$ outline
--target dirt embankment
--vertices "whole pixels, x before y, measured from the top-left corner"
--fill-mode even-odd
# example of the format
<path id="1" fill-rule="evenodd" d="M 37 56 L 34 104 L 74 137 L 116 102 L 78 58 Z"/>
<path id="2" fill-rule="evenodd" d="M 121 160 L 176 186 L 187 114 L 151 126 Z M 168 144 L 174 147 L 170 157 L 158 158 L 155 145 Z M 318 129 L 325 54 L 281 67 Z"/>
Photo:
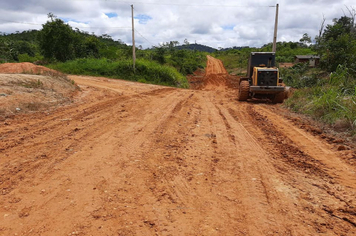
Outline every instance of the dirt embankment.
<path id="1" fill-rule="evenodd" d="M 8 63 L 0 64 L 0 73 L 17 74 L 42 74 L 40 75 L 46 74 L 44 75 L 53 74 L 60 74 L 60 73 L 56 71 L 43 66 L 36 65 L 32 63 L 26 62 L 22 63 Z"/>
<path id="2" fill-rule="evenodd" d="M 328 142 L 320 130 L 307 131 L 294 121 L 281 116 L 283 109 L 276 105 L 236 102 L 236 91 L 228 88 L 222 89 L 224 82 L 212 83 L 209 90 L 186 90 L 101 78 L 71 76 L 80 86 L 87 100 L 57 110 L 48 114 L 37 113 L 9 118 L 0 127 L 0 235 L 304 235 L 356 235 L 356 152 L 340 141 Z"/>
<path id="3" fill-rule="evenodd" d="M 3 120 L 7 117 L 11 117 L 17 114 L 35 111 L 43 111 L 55 108 L 65 104 L 69 104 L 72 100 L 74 94 L 78 89 L 74 82 L 61 73 L 55 71 L 42 66 L 38 66 L 31 63 L 7 63 L 5 64 L 0 64 L 0 120 Z"/>

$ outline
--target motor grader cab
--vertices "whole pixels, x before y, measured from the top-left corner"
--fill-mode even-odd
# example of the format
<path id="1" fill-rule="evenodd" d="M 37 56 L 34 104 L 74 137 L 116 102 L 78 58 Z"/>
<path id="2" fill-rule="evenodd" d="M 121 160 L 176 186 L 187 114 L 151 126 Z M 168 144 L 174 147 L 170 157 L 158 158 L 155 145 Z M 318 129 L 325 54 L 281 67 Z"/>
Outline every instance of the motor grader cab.
<path id="1" fill-rule="evenodd" d="M 238 101 L 245 101 L 250 98 L 266 98 L 270 99 L 274 103 L 282 103 L 285 97 L 286 91 L 285 85 L 283 83 L 282 79 L 279 78 L 279 71 L 277 67 L 275 67 L 275 53 L 269 52 L 253 52 L 250 54 L 247 73 L 247 77 L 241 78 L 240 81 L 239 86 Z"/>

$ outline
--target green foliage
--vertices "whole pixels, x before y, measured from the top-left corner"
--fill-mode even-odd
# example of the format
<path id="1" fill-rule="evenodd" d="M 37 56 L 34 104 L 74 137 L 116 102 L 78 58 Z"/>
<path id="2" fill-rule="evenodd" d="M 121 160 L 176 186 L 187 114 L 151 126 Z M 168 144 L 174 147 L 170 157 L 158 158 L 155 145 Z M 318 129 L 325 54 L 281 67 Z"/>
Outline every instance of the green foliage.
<path id="1" fill-rule="evenodd" d="M 12 60 L 11 49 L 10 43 L 6 38 L 2 37 L 0 37 L 0 62 L 7 62 Z"/>
<path id="2" fill-rule="evenodd" d="M 313 48 L 304 43 L 288 42 L 277 42 L 276 62 L 287 62 L 291 63 L 294 62 L 296 54 L 297 55 L 315 55 L 316 53 L 313 49 Z M 258 51 L 267 52 L 271 52 L 272 50 L 272 44 L 268 44 L 264 46 Z"/>
<path id="3" fill-rule="evenodd" d="M 186 78 L 175 69 L 169 66 L 163 66 L 156 62 L 147 60 L 136 60 L 136 73 L 133 72 L 132 60 L 128 60 L 112 61 L 104 58 L 100 59 L 87 58 L 85 59 L 79 59 L 68 61 L 64 63 L 59 63 L 49 66 L 64 73 L 84 75 L 103 76 L 134 81 L 151 83 L 170 86 L 175 86 L 184 88 L 188 88 L 189 86 Z"/>
<path id="4" fill-rule="evenodd" d="M 321 33 L 320 37 L 316 38 L 317 42 L 315 48 L 321 57 L 320 68 L 328 72 L 328 76 L 322 76 L 316 73 L 312 74 L 307 70 L 301 67 L 297 67 L 282 71 L 284 74 L 286 83 L 292 86 L 300 89 L 294 93 L 292 97 L 286 101 L 285 105 L 297 112 L 307 114 L 316 119 L 331 124 L 340 121 L 347 121 L 349 130 L 354 134 L 356 133 L 356 38 L 356 30 L 354 18 L 345 16 L 334 20 L 332 25 L 327 25 L 325 31 Z"/>
<path id="5" fill-rule="evenodd" d="M 349 71 L 351 70 L 342 65 L 339 65 L 336 70 L 335 72 L 331 73 L 330 77 L 329 84 L 336 87 L 338 91 L 339 92 L 343 95 L 347 96 L 348 95 L 352 95 L 356 96 L 355 90 L 356 88 L 356 80 Z"/>
<path id="6" fill-rule="evenodd" d="M 248 63 L 248 59 L 251 52 L 272 52 L 272 43 L 264 45 L 262 48 L 251 48 L 247 47 L 243 48 L 226 50 L 222 51 L 216 51 L 213 56 L 223 61 L 224 65 L 228 72 L 240 75 L 245 75 Z M 294 62 L 296 55 L 315 55 L 316 53 L 313 48 L 306 45 L 302 43 L 290 42 L 277 42 L 276 62 Z"/>
<path id="7" fill-rule="evenodd" d="M 19 60 L 18 56 L 21 54 L 26 54 L 30 56 L 30 57 L 34 57 L 38 49 L 37 45 L 31 42 L 20 40 L 12 40 L 11 37 L 7 37 L 6 35 L 2 35 L 1 37 L 0 35 L 0 57 L 2 60 L 10 62 Z"/>
<path id="8" fill-rule="evenodd" d="M 72 29 L 69 25 L 64 23 L 61 19 L 56 18 L 53 14 L 48 14 L 48 17 L 52 19 L 45 24 L 44 24 L 42 29 L 39 35 L 39 43 L 42 53 L 46 59 L 54 59 L 63 62 L 67 60 L 73 59 L 75 58 L 75 54 L 74 50 L 75 46 L 75 36 Z"/>
<path id="9" fill-rule="evenodd" d="M 306 65 L 297 65 L 289 69 L 285 69 L 281 70 L 285 83 L 299 89 L 284 104 L 296 112 L 307 114 L 318 120 L 331 124 L 340 121 L 347 121 L 349 130 L 355 134 L 356 132 L 356 68 L 356 30 L 353 18 L 344 16 L 334 20 L 332 25 L 327 25 L 325 31 L 321 33 L 320 37 L 316 37 L 317 43 L 314 47 L 321 57 L 320 64 L 321 69 L 330 73 L 325 74 L 321 70 L 313 69 L 308 69 Z"/>
<path id="10" fill-rule="evenodd" d="M 347 120 L 350 124 L 349 128 L 354 132 L 356 131 L 356 81 L 349 72 L 349 69 L 341 65 L 339 65 L 336 71 L 326 78 L 320 78 L 320 75 L 315 77 L 310 83 L 303 83 L 303 79 L 300 79 L 297 83 L 297 87 L 301 88 L 294 93 L 292 97 L 285 102 L 285 105 L 297 112 L 307 114 L 316 119 L 332 124 L 339 120 Z"/>
<path id="11" fill-rule="evenodd" d="M 215 58 L 220 59 L 223 63 L 228 72 L 241 75 L 245 75 L 248 63 L 248 59 L 251 52 L 259 50 L 255 48 L 242 48 L 240 49 L 233 49 L 222 51 L 216 51 L 213 55 Z"/>
<path id="12" fill-rule="evenodd" d="M 356 27 L 354 21 L 354 19 L 346 16 L 344 16 L 338 19 L 334 19 L 333 25 L 327 25 L 325 30 L 320 37 L 317 38 L 317 43 L 316 48 L 321 58 L 320 64 L 321 68 L 331 72 L 335 71 L 339 65 L 343 65 L 350 69 L 353 74 L 356 75 Z"/>
<path id="13" fill-rule="evenodd" d="M 311 37 L 306 33 L 304 34 L 303 35 L 303 36 L 300 40 L 300 42 L 304 44 L 306 46 L 310 45 L 312 42 Z"/>
<path id="14" fill-rule="evenodd" d="M 147 51 L 148 53 L 142 56 L 147 59 L 152 59 L 163 65 L 167 65 L 175 67 L 180 73 L 184 75 L 191 74 L 199 68 L 205 67 L 206 63 L 206 57 L 207 53 L 195 50 L 186 49 L 182 49 L 182 46 L 176 46 L 180 43 L 176 41 L 172 41 L 170 42 L 164 43 L 159 46 Z M 188 44 L 184 46 L 188 46 Z"/>
<path id="15" fill-rule="evenodd" d="M 90 57 L 99 58 L 100 56 L 99 50 L 101 46 L 101 44 L 98 38 L 92 35 L 86 36 L 79 33 L 74 33 L 74 50 L 75 58 L 79 58 Z"/>
<path id="16" fill-rule="evenodd" d="M 308 64 L 306 63 L 299 63 L 292 66 L 294 67 L 288 68 L 280 68 L 280 77 L 284 79 L 285 84 L 294 88 L 303 88 L 307 87 L 322 86 L 327 81 L 320 76 L 324 73 L 323 72 L 317 69 L 310 69 Z"/>
<path id="17" fill-rule="evenodd" d="M 34 61 L 33 57 L 29 56 L 26 52 L 25 54 L 19 54 L 18 57 L 19 62 L 34 62 Z"/>
<path id="18" fill-rule="evenodd" d="M 318 86 L 311 88 L 307 88 L 301 89 L 295 92 L 292 98 L 288 99 L 284 104 L 296 112 L 307 114 L 315 119 L 323 121 L 327 123 L 332 124 L 339 120 L 346 119 L 350 124 L 350 130 L 351 128 L 354 132 L 356 128 L 356 99 L 355 95 L 351 96 L 344 96 L 336 86 L 327 85 L 323 87 Z"/>
<path id="19" fill-rule="evenodd" d="M 166 49 L 163 47 L 159 47 L 155 49 L 153 53 L 153 60 L 155 60 L 161 64 L 165 64 L 166 63 L 165 52 L 166 54 Z"/>
<path id="20" fill-rule="evenodd" d="M 44 59 L 40 54 L 38 54 L 37 52 L 35 56 L 30 56 L 26 53 L 22 54 L 19 54 L 18 57 L 18 61 L 21 62 L 29 62 L 33 63 L 37 61 L 40 61 Z"/>
<path id="21" fill-rule="evenodd" d="M 127 46 L 120 41 L 114 41 L 110 36 L 105 34 L 101 36 L 90 35 L 89 33 L 78 30 L 80 29 L 73 30 L 69 25 L 64 23 L 61 19 L 56 18 L 51 12 L 48 16 L 50 19 L 47 23 L 43 25 L 43 29 L 39 33 L 39 45 L 42 53 L 46 59 L 64 62 L 70 60 L 77 58 L 101 58 L 103 57 L 112 59 L 127 58 L 129 51 Z M 121 53 L 120 50 L 124 50 L 124 53 Z"/>
<path id="22" fill-rule="evenodd" d="M 195 70 L 199 68 L 203 60 L 203 57 L 205 56 L 201 56 L 201 54 L 196 51 L 192 51 L 183 49 L 180 50 L 175 50 L 171 52 L 171 56 L 169 59 L 170 64 L 172 65 L 179 70 L 179 72 L 183 74 L 183 75 L 192 74 Z"/>

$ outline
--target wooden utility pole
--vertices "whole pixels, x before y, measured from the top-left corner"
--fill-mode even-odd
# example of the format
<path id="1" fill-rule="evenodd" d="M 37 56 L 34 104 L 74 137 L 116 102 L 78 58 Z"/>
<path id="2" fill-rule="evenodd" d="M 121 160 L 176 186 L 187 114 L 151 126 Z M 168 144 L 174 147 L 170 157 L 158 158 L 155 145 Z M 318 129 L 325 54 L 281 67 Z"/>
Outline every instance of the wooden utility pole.
<path id="1" fill-rule="evenodd" d="M 134 10 L 133 5 L 131 5 L 132 15 L 132 37 L 133 53 L 133 70 L 135 74 L 135 65 L 136 61 L 135 46 L 135 41 L 134 26 Z"/>
<path id="2" fill-rule="evenodd" d="M 276 48 L 277 36 L 278 22 L 278 18 L 279 4 L 276 5 L 276 10 L 275 25 L 274 32 L 273 45 L 272 52 L 276 52 Z"/>

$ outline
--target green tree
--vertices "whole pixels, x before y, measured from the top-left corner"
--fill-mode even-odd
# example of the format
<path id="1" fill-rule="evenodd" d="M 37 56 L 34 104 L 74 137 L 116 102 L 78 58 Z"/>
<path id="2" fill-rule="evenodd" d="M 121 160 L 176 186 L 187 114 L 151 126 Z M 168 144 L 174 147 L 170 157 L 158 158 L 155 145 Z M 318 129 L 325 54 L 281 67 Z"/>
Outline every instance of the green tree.
<path id="1" fill-rule="evenodd" d="M 166 48 L 162 46 L 161 47 L 157 47 L 154 49 L 153 56 L 153 60 L 155 60 L 161 64 L 164 64 L 166 61 L 165 56 L 166 52 Z"/>
<path id="2" fill-rule="evenodd" d="M 319 54 L 321 58 L 320 66 L 328 71 L 332 72 L 336 70 L 339 65 L 342 65 L 352 70 L 356 75 L 356 29 L 354 21 L 351 17 L 344 16 L 333 20 L 333 25 L 327 25 L 325 30 L 320 37 L 317 38 L 317 49 Z"/>
<path id="3" fill-rule="evenodd" d="M 306 46 L 309 46 L 312 42 L 311 37 L 306 33 L 304 33 L 303 36 L 299 41 Z"/>
<path id="4" fill-rule="evenodd" d="M 9 41 L 4 38 L 0 38 L 0 62 L 6 62 L 12 59 L 11 52 L 11 47 Z"/>
<path id="5" fill-rule="evenodd" d="M 40 31 L 39 38 L 39 43 L 41 51 L 43 55 L 46 59 L 53 59 L 64 62 L 64 61 L 72 59 L 75 57 L 74 44 L 74 33 L 72 29 L 69 25 L 64 23 L 61 19 L 56 18 L 52 13 L 48 14 L 49 21 L 43 25 L 43 29 Z"/>

